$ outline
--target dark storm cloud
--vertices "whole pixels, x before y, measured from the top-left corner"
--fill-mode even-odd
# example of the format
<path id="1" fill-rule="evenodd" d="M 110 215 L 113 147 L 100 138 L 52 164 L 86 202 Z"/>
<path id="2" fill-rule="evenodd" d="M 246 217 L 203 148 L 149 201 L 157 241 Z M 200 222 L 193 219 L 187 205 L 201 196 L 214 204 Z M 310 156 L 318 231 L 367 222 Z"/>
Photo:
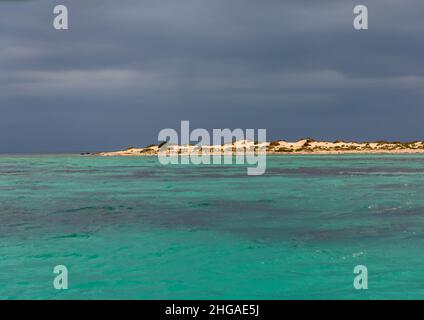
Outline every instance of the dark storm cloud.
<path id="1" fill-rule="evenodd" d="M 353 8 L 357 1 L 318 1 L 188 0 L 124 1 L 100 0 L 59 2 L 68 6 L 70 31 L 55 31 L 52 26 L 54 1 L 0 1 L 0 152 L 32 151 L 52 151 L 112 149 L 128 145 L 141 145 L 155 142 L 159 131 L 166 127 L 178 128 L 179 120 L 190 120 L 192 126 L 210 128 L 267 128 L 269 139 L 283 138 L 292 139 L 309 136 L 321 139 L 424 139 L 422 102 L 424 83 L 423 41 L 424 25 L 421 15 L 424 5 L 420 0 L 393 1 L 385 0 L 361 1 L 369 7 L 371 30 L 359 32 L 353 29 Z"/>

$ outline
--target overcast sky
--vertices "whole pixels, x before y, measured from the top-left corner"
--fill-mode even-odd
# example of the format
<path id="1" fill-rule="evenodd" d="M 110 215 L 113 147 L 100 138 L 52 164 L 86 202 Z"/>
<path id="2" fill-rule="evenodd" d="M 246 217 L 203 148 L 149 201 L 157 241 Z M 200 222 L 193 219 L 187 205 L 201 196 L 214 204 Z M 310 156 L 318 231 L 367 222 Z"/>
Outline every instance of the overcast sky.
<path id="1" fill-rule="evenodd" d="M 291 0 L 148 0 L 56 0 L 0 1 L 0 152 L 54 152 L 111 150 L 132 145 L 141 146 L 157 142 L 157 135 L 162 128 L 179 128 L 180 120 L 190 120 L 191 128 L 266 128 L 268 140 L 282 139 L 292 140 L 304 137 L 319 139 L 380 140 L 424 140 L 424 0 Z M 369 31 L 356 31 L 353 27 L 353 6 L 364 3 L 369 8 Z M 58 3 L 68 6 L 70 31 L 58 31 L 53 28 L 53 9 Z"/>

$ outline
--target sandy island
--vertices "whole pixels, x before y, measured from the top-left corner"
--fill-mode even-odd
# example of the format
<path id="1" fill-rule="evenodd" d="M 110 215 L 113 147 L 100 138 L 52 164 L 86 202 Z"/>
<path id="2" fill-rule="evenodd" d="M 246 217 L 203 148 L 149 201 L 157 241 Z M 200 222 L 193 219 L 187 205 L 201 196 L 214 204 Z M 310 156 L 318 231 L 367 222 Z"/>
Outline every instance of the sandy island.
<path id="1" fill-rule="evenodd" d="M 105 156 L 151 156 L 158 155 L 160 150 L 166 154 L 177 154 L 181 155 L 200 154 L 207 153 L 211 155 L 238 154 L 250 152 L 276 155 L 299 154 L 398 154 L 411 154 L 424 153 L 424 141 L 406 142 L 392 142 L 382 141 L 357 143 L 359 142 L 334 141 L 336 142 L 317 141 L 310 139 L 303 139 L 296 142 L 289 142 L 281 140 L 270 142 L 255 142 L 247 140 L 242 140 L 227 144 L 207 146 L 185 145 L 167 145 L 163 143 L 159 145 L 152 145 L 141 148 L 131 147 L 121 151 L 95 153 L 92 155 Z"/>

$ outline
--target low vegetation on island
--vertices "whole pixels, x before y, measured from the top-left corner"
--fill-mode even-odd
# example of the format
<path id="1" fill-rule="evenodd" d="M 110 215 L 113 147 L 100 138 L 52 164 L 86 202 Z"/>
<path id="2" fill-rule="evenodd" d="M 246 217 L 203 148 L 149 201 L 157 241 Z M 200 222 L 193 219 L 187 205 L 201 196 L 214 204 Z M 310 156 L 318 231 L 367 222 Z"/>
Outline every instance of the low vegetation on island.
<path id="1" fill-rule="evenodd" d="M 132 147 L 120 151 L 95 153 L 95 155 L 102 156 L 152 156 L 157 155 L 160 151 L 165 153 L 172 154 L 188 155 L 195 153 L 200 154 L 207 153 L 212 155 L 244 153 L 249 152 L 258 152 L 276 155 L 293 154 L 349 154 L 360 153 L 364 154 L 381 153 L 424 153 L 424 141 L 404 142 L 389 142 L 385 141 L 367 142 L 349 142 L 340 140 L 332 142 L 318 141 L 308 138 L 293 142 L 289 142 L 282 140 L 267 142 L 260 142 L 256 141 L 242 140 L 231 143 L 220 145 L 201 146 L 195 145 L 175 145 L 167 144 L 163 142 L 158 145 L 150 145 L 142 148 Z"/>

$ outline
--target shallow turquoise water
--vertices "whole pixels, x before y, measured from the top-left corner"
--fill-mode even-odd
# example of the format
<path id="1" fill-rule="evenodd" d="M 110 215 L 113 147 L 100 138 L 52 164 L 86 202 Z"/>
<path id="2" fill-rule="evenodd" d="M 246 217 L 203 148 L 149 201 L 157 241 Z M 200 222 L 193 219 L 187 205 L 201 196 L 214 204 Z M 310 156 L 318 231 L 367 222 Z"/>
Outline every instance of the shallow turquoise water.
<path id="1" fill-rule="evenodd" d="M 424 294 L 424 156 L 412 155 L 384 156 L 268 156 L 266 174 L 262 176 L 247 176 L 245 167 L 237 165 L 215 166 L 178 165 L 162 167 L 155 157 L 127 158 L 82 157 L 71 155 L 0 156 L 0 298 L 61 299 L 292 299 L 319 299 L 422 298 Z M 61 292 L 53 288 L 53 267 L 60 264 L 69 268 L 69 289 Z M 353 288 L 353 270 L 356 265 L 366 265 L 369 273 L 369 289 L 358 291 Z"/>

